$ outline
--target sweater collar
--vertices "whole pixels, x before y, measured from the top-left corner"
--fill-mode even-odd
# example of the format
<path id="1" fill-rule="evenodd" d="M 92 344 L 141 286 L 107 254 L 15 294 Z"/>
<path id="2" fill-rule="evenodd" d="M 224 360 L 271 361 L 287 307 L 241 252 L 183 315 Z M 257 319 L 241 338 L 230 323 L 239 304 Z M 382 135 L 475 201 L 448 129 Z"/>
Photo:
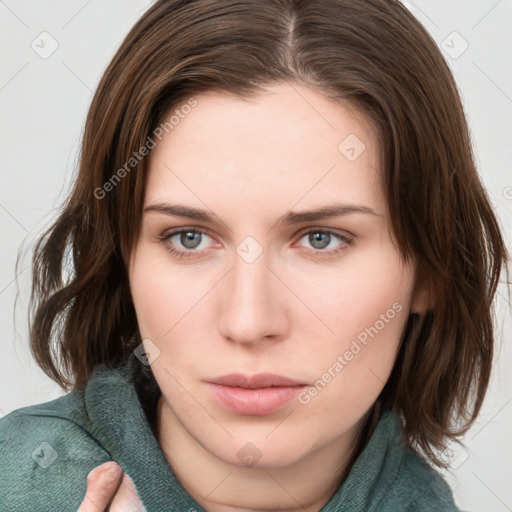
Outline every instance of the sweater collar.
<path id="1" fill-rule="evenodd" d="M 96 368 L 85 390 L 85 404 L 92 423 L 91 433 L 102 445 L 133 481 L 139 496 L 148 512 L 166 510 L 172 505 L 174 510 L 188 510 L 204 512 L 203 508 L 188 494 L 175 477 L 152 431 L 134 385 L 134 381 L 141 370 L 141 363 L 132 353 L 123 365 L 112 369 L 102 364 Z M 365 512 L 374 506 L 390 492 L 406 447 L 402 437 L 399 419 L 392 411 L 384 411 L 375 430 L 366 446 L 354 464 L 348 476 L 323 508 L 321 512 Z"/>
<path id="2" fill-rule="evenodd" d="M 188 510 L 205 511 L 183 488 L 172 472 L 150 427 L 133 383 L 140 369 L 140 363 L 132 353 L 125 364 L 113 369 L 103 365 L 96 368 L 85 390 L 85 401 L 88 413 L 93 425 L 93 434 L 112 457 L 132 479 L 140 499 L 148 512 L 168 510 L 172 504 L 174 510 Z"/>

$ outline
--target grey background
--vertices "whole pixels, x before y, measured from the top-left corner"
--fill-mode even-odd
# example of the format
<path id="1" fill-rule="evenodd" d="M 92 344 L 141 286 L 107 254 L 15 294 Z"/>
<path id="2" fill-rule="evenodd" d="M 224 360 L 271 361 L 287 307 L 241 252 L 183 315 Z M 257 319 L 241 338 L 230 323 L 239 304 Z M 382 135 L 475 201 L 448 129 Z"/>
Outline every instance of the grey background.
<path id="1" fill-rule="evenodd" d="M 100 76 L 129 29 L 149 5 L 150 1 L 138 0 L 18 0 L 0 0 L 0 109 L 1 121 L 0 224 L 2 232 L 0 290 L 0 316 L 2 337 L 0 365 L 0 417 L 20 407 L 48 401 L 62 395 L 63 391 L 40 371 L 30 356 L 27 339 L 27 311 L 30 277 L 30 250 L 37 233 L 51 221 L 68 190 L 74 173 L 85 116 Z M 512 109 L 512 0 L 416 0 L 404 2 L 429 31 L 442 49 L 454 73 L 461 92 L 471 128 L 476 157 L 480 172 L 505 231 L 510 248 L 512 217 L 512 136 L 511 131 Z M 492 383 L 480 417 L 465 439 L 466 448 L 453 450 L 453 470 L 443 473 L 454 490 L 458 505 L 465 510 L 503 512 L 512 511 L 512 435 L 512 350 L 511 346 L 512 322 L 507 303 L 508 291 L 501 285 L 497 302 L 497 325 L 498 346 Z M 22 251 L 21 263 L 16 273 L 15 264 L 20 246 Z M 54 44 L 59 46 L 50 56 L 45 56 Z M 20 296 L 14 309 L 17 290 Z"/>

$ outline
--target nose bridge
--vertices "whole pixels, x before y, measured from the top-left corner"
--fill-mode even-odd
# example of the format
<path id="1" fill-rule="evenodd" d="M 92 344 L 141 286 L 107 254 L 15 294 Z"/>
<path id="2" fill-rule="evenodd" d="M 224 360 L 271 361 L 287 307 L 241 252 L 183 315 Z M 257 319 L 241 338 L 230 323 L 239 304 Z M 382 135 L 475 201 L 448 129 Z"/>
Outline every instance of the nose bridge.
<path id="1" fill-rule="evenodd" d="M 244 240 L 237 248 L 232 270 L 225 281 L 219 328 L 224 336 L 234 341 L 242 343 L 255 343 L 266 336 L 277 335 L 279 327 L 278 316 L 283 314 L 278 303 L 279 296 L 274 277 L 269 269 L 270 264 L 268 255 L 261 246 L 257 247 L 254 240 Z"/>

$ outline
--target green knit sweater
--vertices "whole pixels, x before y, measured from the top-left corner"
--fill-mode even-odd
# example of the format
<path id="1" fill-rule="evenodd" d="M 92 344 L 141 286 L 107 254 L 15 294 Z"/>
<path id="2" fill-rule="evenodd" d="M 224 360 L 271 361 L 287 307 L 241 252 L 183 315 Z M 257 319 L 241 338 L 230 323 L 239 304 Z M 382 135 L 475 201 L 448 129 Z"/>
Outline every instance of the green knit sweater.
<path id="1" fill-rule="evenodd" d="M 184 512 L 205 511 L 184 489 L 173 474 L 151 429 L 141 377 L 145 372 L 138 360 L 132 354 L 125 363 L 115 368 L 97 367 L 86 388 L 48 402 L 15 410 L 0 420 L 0 512 L 76 512 L 85 495 L 87 474 L 95 467 L 109 460 L 115 460 L 130 477 L 147 512 L 179 511 Z M 323 508 L 321 512 L 424 512 L 428 511 L 457 512 L 450 489 L 441 476 L 405 445 L 397 416 L 385 411 L 367 445 L 353 466 L 347 478 Z"/>

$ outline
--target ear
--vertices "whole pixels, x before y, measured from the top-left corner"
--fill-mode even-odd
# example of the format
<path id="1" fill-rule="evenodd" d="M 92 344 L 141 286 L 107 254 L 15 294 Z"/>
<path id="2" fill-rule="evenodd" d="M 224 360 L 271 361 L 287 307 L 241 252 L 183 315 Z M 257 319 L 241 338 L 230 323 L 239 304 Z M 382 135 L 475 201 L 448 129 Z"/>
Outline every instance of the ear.
<path id="1" fill-rule="evenodd" d="M 416 313 L 422 316 L 426 314 L 428 310 L 432 309 L 434 305 L 434 295 L 432 289 L 432 283 L 430 278 L 430 274 L 427 270 L 427 265 L 423 259 L 418 265 L 416 271 L 415 285 L 413 291 L 413 298 L 411 306 L 411 313 Z"/>
<path id="2" fill-rule="evenodd" d="M 411 313 L 415 313 L 422 316 L 426 314 L 426 313 L 431 307 L 429 299 L 429 295 L 425 289 L 422 289 L 415 292 L 411 308 Z"/>

